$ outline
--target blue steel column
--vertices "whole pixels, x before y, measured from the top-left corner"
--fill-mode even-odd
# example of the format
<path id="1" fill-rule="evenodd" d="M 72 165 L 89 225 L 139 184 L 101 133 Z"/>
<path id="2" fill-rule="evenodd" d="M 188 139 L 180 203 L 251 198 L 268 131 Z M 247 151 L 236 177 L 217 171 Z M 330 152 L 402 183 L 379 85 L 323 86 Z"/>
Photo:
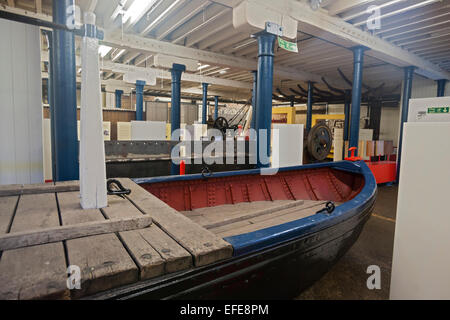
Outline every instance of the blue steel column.
<path id="1" fill-rule="evenodd" d="M 266 167 L 270 167 L 270 163 L 262 163 L 260 157 L 259 144 L 260 138 L 260 134 L 259 130 L 266 129 L 267 131 L 267 144 L 266 148 L 267 156 L 270 160 L 271 150 L 271 135 L 272 113 L 272 101 L 273 79 L 273 68 L 275 35 L 263 31 L 257 35 L 258 43 L 258 62 L 256 100 L 256 117 L 257 143 L 257 167 L 261 168 Z"/>
<path id="2" fill-rule="evenodd" d="M 354 60 L 353 83 L 352 94 L 352 98 L 350 126 L 350 132 L 349 149 L 353 147 L 358 147 L 359 137 L 360 106 L 361 102 L 361 97 L 363 64 L 364 52 L 367 48 L 360 46 L 353 48 Z M 356 157 L 358 154 L 358 150 L 356 150 L 355 155 Z M 350 150 L 349 155 L 350 157 Z"/>
<path id="3" fill-rule="evenodd" d="M 445 94 L 445 88 L 447 80 L 445 79 L 440 79 L 442 80 L 437 80 L 437 86 L 438 84 L 437 91 L 437 97 L 443 97 Z"/>
<path id="4" fill-rule="evenodd" d="M 181 97 L 181 78 L 182 72 L 184 72 L 186 68 L 185 65 L 178 64 L 174 64 L 171 70 L 172 84 L 171 82 L 172 87 L 171 98 L 171 133 L 172 140 L 179 140 L 174 138 L 174 131 L 180 129 L 180 121 L 181 113 L 180 109 Z M 171 175 L 179 175 L 179 166 L 173 163 L 172 162 L 171 169 Z"/>
<path id="5" fill-rule="evenodd" d="M 55 173 L 53 177 L 53 181 L 60 181 L 75 180 L 79 179 L 79 166 L 78 157 L 79 151 L 77 133 L 77 109 L 75 51 L 74 34 L 71 32 L 53 29 L 53 34 L 52 57 L 52 65 L 51 67 L 53 76 L 52 87 L 53 97 L 52 126 L 54 130 L 54 161 Z M 60 0 L 58 1 L 53 1 L 52 7 L 53 17 L 53 22 L 65 25 L 67 22 L 67 15 L 68 9 L 74 5 L 74 0 Z"/>
<path id="6" fill-rule="evenodd" d="M 143 119 L 143 90 L 146 83 L 145 81 L 137 80 L 136 83 L 136 120 L 138 121 L 142 121 Z"/>
<path id="7" fill-rule="evenodd" d="M 312 123 L 312 115 L 313 95 L 313 84 L 310 80 L 308 83 L 308 91 L 307 104 L 306 123 L 306 134 L 308 134 L 311 129 Z"/>
<path id="8" fill-rule="evenodd" d="M 218 111 L 219 99 L 218 101 L 219 97 L 217 96 L 214 97 L 215 101 L 214 117 L 214 119 L 215 121 L 218 117 Z"/>
<path id="9" fill-rule="evenodd" d="M 206 124 L 207 122 L 207 95 L 208 83 L 202 83 L 203 92 L 202 109 L 202 124 Z"/>
<path id="10" fill-rule="evenodd" d="M 256 113 L 256 108 L 257 102 L 256 104 L 257 92 L 257 71 L 255 70 L 251 72 L 253 73 L 253 79 L 252 98 L 252 117 L 250 127 L 253 129 L 257 128 L 256 127 L 256 117 L 257 111 Z"/>
<path id="11" fill-rule="evenodd" d="M 345 118 L 344 121 L 344 128 L 343 137 L 344 143 L 342 153 L 343 151 L 343 159 L 346 157 L 345 152 L 345 141 L 348 141 L 349 135 L 349 130 L 350 114 L 351 94 L 351 90 L 345 90 L 345 94 L 344 111 Z"/>
<path id="12" fill-rule="evenodd" d="M 404 75 L 403 92 L 402 99 L 401 120 L 400 127 L 399 142 L 397 156 L 397 169 L 396 182 L 399 183 L 400 166 L 402 153 L 402 149 L 403 127 L 404 123 L 407 122 L 409 106 L 409 99 L 411 98 L 412 84 L 414 71 L 415 67 L 413 66 L 409 66 L 404 69 Z"/>
<path id="13" fill-rule="evenodd" d="M 115 107 L 117 108 L 121 108 L 121 100 L 123 92 L 123 90 L 115 90 Z"/>

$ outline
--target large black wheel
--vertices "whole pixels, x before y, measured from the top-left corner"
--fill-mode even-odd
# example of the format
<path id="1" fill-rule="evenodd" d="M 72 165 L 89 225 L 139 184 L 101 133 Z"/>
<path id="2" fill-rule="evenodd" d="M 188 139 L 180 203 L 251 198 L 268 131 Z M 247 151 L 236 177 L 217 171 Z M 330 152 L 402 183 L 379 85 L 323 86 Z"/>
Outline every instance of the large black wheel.
<path id="1" fill-rule="evenodd" d="M 332 146 L 332 133 L 329 127 L 325 124 L 319 123 L 312 128 L 309 133 L 307 139 L 307 148 L 309 153 L 312 158 L 318 161 L 325 160 L 331 150 Z"/>

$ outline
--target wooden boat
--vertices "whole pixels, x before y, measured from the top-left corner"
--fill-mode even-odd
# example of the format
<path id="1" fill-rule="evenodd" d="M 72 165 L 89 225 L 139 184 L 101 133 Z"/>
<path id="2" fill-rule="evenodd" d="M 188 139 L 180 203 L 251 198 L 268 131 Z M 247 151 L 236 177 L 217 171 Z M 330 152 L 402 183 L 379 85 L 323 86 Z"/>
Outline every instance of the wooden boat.
<path id="1" fill-rule="evenodd" d="M 136 183 L 167 204 L 200 225 L 221 237 L 233 247 L 233 256 L 214 263 L 175 273 L 100 294 L 97 298 L 206 299 L 277 299 L 293 297 L 319 279 L 356 241 L 373 208 L 377 187 L 372 173 L 363 161 L 343 161 L 282 168 L 274 175 L 260 175 L 260 169 L 217 173 L 207 177 L 201 174 L 152 178 L 133 179 Z"/>

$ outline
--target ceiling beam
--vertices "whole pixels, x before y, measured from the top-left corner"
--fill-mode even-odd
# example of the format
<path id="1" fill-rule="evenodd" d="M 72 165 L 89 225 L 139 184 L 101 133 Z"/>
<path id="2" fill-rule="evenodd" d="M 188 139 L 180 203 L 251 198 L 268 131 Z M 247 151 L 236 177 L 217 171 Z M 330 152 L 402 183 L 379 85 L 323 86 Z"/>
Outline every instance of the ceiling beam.
<path id="1" fill-rule="evenodd" d="M 196 60 L 204 64 L 217 65 L 217 66 L 230 67 L 245 70 L 255 70 L 257 66 L 257 59 L 251 59 L 241 58 L 203 50 L 196 49 L 148 38 L 127 34 L 122 40 L 119 35 L 114 36 L 110 35 L 106 35 L 102 43 L 108 45 L 115 47 L 138 50 L 144 53 L 156 54 L 157 53 L 167 54 L 169 52 L 174 56 Z M 291 68 L 283 68 L 274 66 L 274 75 L 284 78 L 301 81 L 309 81 L 322 82 L 321 76 L 298 70 L 294 70 Z M 341 84 L 341 81 L 333 79 L 331 81 Z"/>
<path id="2" fill-rule="evenodd" d="M 248 89 L 249 91 L 252 87 L 252 84 L 248 82 L 230 80 L 214 77 L 205 76 L 196 74 L 188 73 L 182 73 L 182 81 L 187 81 L 199 83 L 208 83 L 212 85 L 218 85 L 233 88 Z M 123 73 L 131 71 L 141 71 L 145 72 L 152 71 L 156 74 L 157 78 L 171 80 L 171 75 L 170 71 L 154 68 L 145 68 L 128 65 L 121 64 L 108 62 L 104 62 L 101 66 L 101 70 L 107 70 L 111 71 L 115 73 Z"/>
<path id="3" fill-rule="evenodd" d="M 299 22 L 298 26 L 301 31 L 323 39 L 344 47 L 350 48 L 354 46 L 362 45 L 370 49 L 365 54 L 400 67 L 413 66 L 417 68 L 415 72 L 428 78 L 436 80 L 441 79 L 450 79 L 450 73 L 442 69 L 438 66 L 422 58 L 356 27 L 342 20 L 341 18 L 330 16 L 326 10 L 320 9 L 314 12 L 308 4 L 291 0 L 286 0 L 287 4 L 285 7 L 286 13 Z M 264 0 L 260 0 L 262 5 L 270 5 L 270 1 Z"/>
<path id="4" fill-rule="evenodd" d="M 368 4 L 375 1 L 376 0 L 337 0 L 333 2 L 327 7 L 327 8 L 330 15 L 336 15 L 356 7 L 359 6 Z"/>

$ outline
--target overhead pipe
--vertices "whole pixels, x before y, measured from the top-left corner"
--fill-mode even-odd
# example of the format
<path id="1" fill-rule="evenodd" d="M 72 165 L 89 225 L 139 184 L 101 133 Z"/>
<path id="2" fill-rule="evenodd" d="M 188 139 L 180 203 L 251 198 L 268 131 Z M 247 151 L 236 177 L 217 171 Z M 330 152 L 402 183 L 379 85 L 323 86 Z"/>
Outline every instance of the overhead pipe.
<path id="1" fill-rule="evenodd" d="M 364 52 L 367 48 L 362 46 L 358 46 L 353 48 L 354 67 L 353 72 L 351 111 L 350 128 L 349 149 L 353 147 L 358 148 L 359 138 L 360 107 L 361 103 L 362 88 L 363 68 Z M 354 156 L 358 156 L 358 151 L 356 148 Z M 350 150 L 347 156 L 351 155 Z"/>
<path id="2" fill-rule="evenodd" d="M 257 132 L 257 167 L 259 168 L 270 167 L 270 161 L 266 161 L 270 159 L 271 151 L 271 135 L 272 113 L 272 96 L 273 78 L 274 44 L 277 36 L 266 31 L 262 31 L 255 35 L 258 42 L 258 60 L 257 79 L 256 102 L 256 126 L 255 128 Z M 264 129 L 268 131 L 266 137 L 267 139 L 265 161 L 261 161 L 260 148 L 261 134 L 263 134 L 259 131 Z"/>
<path id="3" fill-rule="evenodd" d="M 441 97 L 445 96 L 445 89 L 447 80 L 445 79 L 439 79 L 441 80 L 437 80 L 437 97 Z"/>
<path id="4" fill-rule="evenodd" d="M 53 116 L 51 120 L 54 131 L 54 166 L 55 170 L 53 180 L 56 181 L 79 180 L 79 175 L 77 121 L 76 68 L 74 33 L 58 29 L 53 29 L 52 62 L 51 70 L 53 75 L 51 91 L 53 96 L 52 101 L 53 103 L 51 115 Z M 61 25 L 66 25 L 68 14 L 74 7 L 74 0 L 52 1 L 53 23 Z"/>
<path id="5" fill-rule="evenodd" d="M 413 76 L 415 68 L 413 65 L 408 67 L 404 68 L 404 77 L 403 90 L 402 101 L 401 118 L 399 140 L 397 156 L 397 163 L 396 182 L 399 183 L 400 168 L 402 153 L 403 128 L 405 122 L 407 122 L 409 107 L 409 101 L 411 97 Z"/>
<path id="6" fill-rule="evenodd" d="M 207 122 L 207 95 L 208 83 L 202 83 L 203 94 L 202 107 L 202 124 L 206 124 Z"/>
<path id="7" fill-rule="evenodd" d="M 142 121 L 143 119 L 143 90 L 146 83 L 146 82 L 141 80 L 137 80 L 136 83 L 136 120 L 138 121 Z"/>
<path id="8" fill-rule="evenodd" d="M 181 112 L 180 108 L 181 100 L 181 78 L 182 72 L 186 71 L 186 66 L 181 64 L 173 64 L 171 71 L 171 76 L 172 80 L 171 84 L 172 88 L 171 97 L 171 136 L 172 140 L 179 140 L 174 137 L 174 132 L 180 128 L 180 122 Z M 171 175 L 179 175 L 179 166 L 172 162 L 171 169 Z"/>

